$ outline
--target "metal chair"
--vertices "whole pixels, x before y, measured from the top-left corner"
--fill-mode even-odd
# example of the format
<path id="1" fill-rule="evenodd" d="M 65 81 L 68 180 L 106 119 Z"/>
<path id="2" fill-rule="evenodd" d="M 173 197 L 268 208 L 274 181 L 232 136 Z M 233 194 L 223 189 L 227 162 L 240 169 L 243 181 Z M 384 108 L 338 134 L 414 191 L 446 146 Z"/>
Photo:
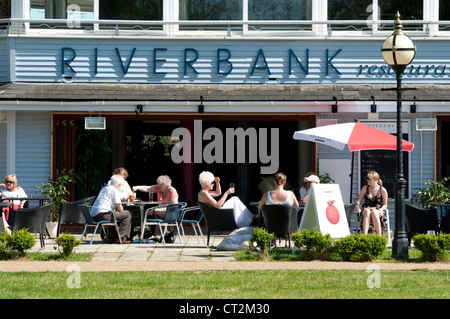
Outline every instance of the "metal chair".
<path id="1" fill-rule="evenodd" d="M 49 219 L 51 211 L 53 207 L 53 203 L 48 204 L 31 208 L 25 208 L 14 211 L 14 219 L 13 224 L 11 227 L 11 231 L 16 231 L 24 228 L 28 229 L 30 233 L 40 233 L 40 243 L 41 247 L 45 247 L 44 234 L 46 230 L 46 221 Z"/>
<path id="2" fill-rule="evenodd" d="M 96 222 L 91 215 L 91 212 L 92 206 L 81 204 L 83 205 L 78 205 L 79 208 L 82 214 L 85 219 L 85 226 L 83 232 L 81 236 L 81 240 L 83 240 L 84 235 L 86 231 L 88 226 L 94 227 L 95 225 L 95 229 L 94 231 L 90 242 L 89 245 L 91 245 L 98 228 L 101 224 L 103 231 L 104 229 L 106 233 L 108 229 L 103 226 L 115 226 L 115 228 L 117 232 L 117 234 L 120 234 L 118 225 L 113 210 L 112 212 L 113 216 L 113 220 L 111 221 L 100 221 Z M 118 235 L 120 244 L 122 244 L 122 240 L 121 239 Z"/>
<path id="3" fill-rule="evenodd" d="M 291 246 L 291 234 L 297 230 L 298 226 L 298 209 L 291 205 L 265 205 L 261 208 L 265 227 L 269 233 L 274 233 L 278 235 L 288 235 L 289 248 Z"/>
<path id="4" fill-rule="evenodd" d="M 185 238 L 185 234 L 183 226 L 183 223 L 192 225 L 194 231 L 197 238 L 198 243 L 200 243 L 198 233 L 199 231 L 203 241 L 204 244 L 206 242 L 205 241 L 203 237 L 203 234 L 201 230 L 200 223 L 203 219 L 203 215 L 201 211 L 199 206 L 193 206 L 195 207 L 191 207 L 185 208 L 178 222 L 180 225 L 183 235 L 184 239 Z M 185 216 L 187 212 L 191 212 L 196 210 L 199 210 L 197 217 L 194 219 L 184 219 Z M 196 227 L 198 228 L 198 232 L 197 231 Z"/>
<path id="5" fill-rule="evenodd" d="M 81 226 L 85 224 L 85 219 L 82 214 L 78 205 L 86 205 L 91 206 L 94 202 L 95 196 L 91 197 L 72 202 L 65 202 L 61 203 L 61 207 L 59 216 L 57 234 L 57 238 L 60 234 L 62 224 L 76 224 Z"/>
<path id="6" fill-rule="evenodd" d="M 386 220 L 386 225 L 384 228 L 382 223 L 382 232 L 384 229 L 387 233 L 388 241 L 388 243 L 391 243 L 391 235 L 390 226 L 389 209 L 385 209 L 384 212 L 384 213 Z M 360 231 L 362 230 L 361 211 L 362 210 L 358 210 L 357 215 L 357 226 L 356 230 L 358 231 Z M 370 232 L 370 228 L 369 226 L 369 230 Z"/>
<path id="7" fill-rule="evenodd" d="M 179 219 L 183 212 L 184 207 L 188 204 L 184 202 L 178 202 L 180 203 L 175 203 L 164 205 L 156 206 L 149 209 L 145 212 L 144 217 L 143 223 L 141 231 L 141 238 L 143 238 L 144 230 L 145 230 L 145 226 L 150 225 L 158 225 L 160 230 L 161 236 L 161 240 L 165 246 L 166 242 L 164 236 L 166 230 L 168 226 L 175 226 L 177 230 L 180 243 L 181 245 L 182 243 L 178 223 Z M 164 208 L 166 209 L 164 218 L 148 218 L 148 215 L 152 212 L 158 208 Z M 162 226 L 164 226 L 164 231 L 163 233 Z"/>
<path id="8" fill-rule="evenodd" d="M 206 203 L 198 202 L 198 205 L 205 219 L 206 224 L 207 228 L 207 245 L 209 248 L 210 236 L 211 232 L 216 231 L 231 231 L 238 228 L 235 222 L 234 215 L 234 210 L 231 208 L 225 208 L 219 209 L 212 206 Z"/>

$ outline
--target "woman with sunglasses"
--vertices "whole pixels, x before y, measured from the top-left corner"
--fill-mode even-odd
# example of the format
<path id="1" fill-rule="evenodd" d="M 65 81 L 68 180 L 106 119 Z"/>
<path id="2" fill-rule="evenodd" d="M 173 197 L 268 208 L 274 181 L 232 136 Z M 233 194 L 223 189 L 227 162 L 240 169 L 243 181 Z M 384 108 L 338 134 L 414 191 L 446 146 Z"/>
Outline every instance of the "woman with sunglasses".
<path id="1" fill-rule="evenodd" d="M 362 188 L 356 204 L 356 209 L 360 209 L 362 210 L 361 214 L 363 234 L 368 234 L 370 223 L 371 222 L 377 234 L 381 235 L 382 229 L 385 222 L 385 216 L 384 212 L 387 208 L 388 193 L 384 187 L 382 187 L 382 182 L 378 173 L 373 171 L 367 173 L 367 184 Z"/>

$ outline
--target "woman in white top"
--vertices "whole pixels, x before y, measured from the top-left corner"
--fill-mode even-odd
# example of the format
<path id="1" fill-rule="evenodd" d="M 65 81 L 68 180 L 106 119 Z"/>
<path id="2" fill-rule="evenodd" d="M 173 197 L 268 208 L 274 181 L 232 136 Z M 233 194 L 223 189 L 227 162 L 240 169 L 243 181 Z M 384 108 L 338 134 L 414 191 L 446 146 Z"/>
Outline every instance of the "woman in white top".
<path id="1" fill-rule="evenodd" d="M 221 194 L 220 178 L 215 176 L 210 172 L 202 172 L 199 176 L 199 181 L 202 187 L 202 188 L 198 194 L 198 201 L 206 203 L 214 207 L 219 208 L 233 208 L 234 212 L 234 216 L 235 222 L 238 228 L 247 227 L 250 225 L 253 219 L 253 215 L 237 196 L 232 197 L 226 201 L 228 195 L 233 194 L 235 190 L 234 188 L 229 188 L 218 201 L 214 197 L 220 196 Z M 215 190 L 213 190 L 214 186 L 214 181 L 216 184 Z"/>
<path id="2" fill-rule="evenodd" d="M 281 205 L 290 205 L 298 208 L 299 206 L 297 199 L 292 191 L 285 190 L 284 187 L 286 183 L 286 175 L 280 172 L 275 175 L 275 189 L 271 191 L 264 193 L 260 201 L 259 206 L 260 210 L 264 205 L 272 205 L 276 204 Z"/>

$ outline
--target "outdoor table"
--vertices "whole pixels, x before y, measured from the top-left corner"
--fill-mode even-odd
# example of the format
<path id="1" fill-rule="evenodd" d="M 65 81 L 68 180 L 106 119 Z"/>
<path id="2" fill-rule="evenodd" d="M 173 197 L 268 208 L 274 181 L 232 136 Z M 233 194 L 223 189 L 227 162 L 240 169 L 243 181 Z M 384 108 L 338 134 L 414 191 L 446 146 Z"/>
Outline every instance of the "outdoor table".
<path id="1" fill-rule="evenodd" d="M 44 201 L 47 201 L 51 199 L 47 197 L 41 197 L 39 196 L 35 197 L 31 196 L 29 197 L 1 197 L 0 200 L 4 201 L 8 201 L 21 200 L 19 201 L 26 200 L 28 201 L 35 200 L 39 201 L 39 205 L 42 206 L 44 203 Z"/>
<path id="2" fill-rule="evenodd" d="M 140 223 L 141 231 L 139 237 L 140 244 L 141 243 L 143 243 L 143 238 L 142 234 L 143 234 L 142 230 L 144 226 L 145 211 L 145 207 L 146 205 L 153 206 L 157 206 L 161 203 L 159 202 L 151 201 L 153 202 L 138 200 L 138 199 L 131 202 L 129 201 L 123 201 L 122 204 L 125 207 L 139 207 L 140 215 Z"/>
<path id="3" fill-rule="evenodd" d="M 13 203 L 11 202 L 6 201 L 4 202 L 0 202 L 0 208 L 4 208 L 12 206 Z"/>

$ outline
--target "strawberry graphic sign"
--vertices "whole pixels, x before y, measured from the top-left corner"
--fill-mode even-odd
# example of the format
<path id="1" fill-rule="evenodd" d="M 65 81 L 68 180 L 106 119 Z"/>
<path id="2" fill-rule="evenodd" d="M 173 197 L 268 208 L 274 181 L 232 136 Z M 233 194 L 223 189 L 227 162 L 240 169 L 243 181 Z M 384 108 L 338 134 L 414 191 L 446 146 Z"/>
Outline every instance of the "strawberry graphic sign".
<path id="1" fill-rule="evenodd" d="M 300 224 L 299 229 L 304 229 L 312 231 L 314 228 L 324 234 L 328 233 L 333 238 L 341 238 L 350 234 L 347 218 L 339 186 L 338 184 L 312 184 L 310 189 L 307 203 L 306 203 Z"/>

